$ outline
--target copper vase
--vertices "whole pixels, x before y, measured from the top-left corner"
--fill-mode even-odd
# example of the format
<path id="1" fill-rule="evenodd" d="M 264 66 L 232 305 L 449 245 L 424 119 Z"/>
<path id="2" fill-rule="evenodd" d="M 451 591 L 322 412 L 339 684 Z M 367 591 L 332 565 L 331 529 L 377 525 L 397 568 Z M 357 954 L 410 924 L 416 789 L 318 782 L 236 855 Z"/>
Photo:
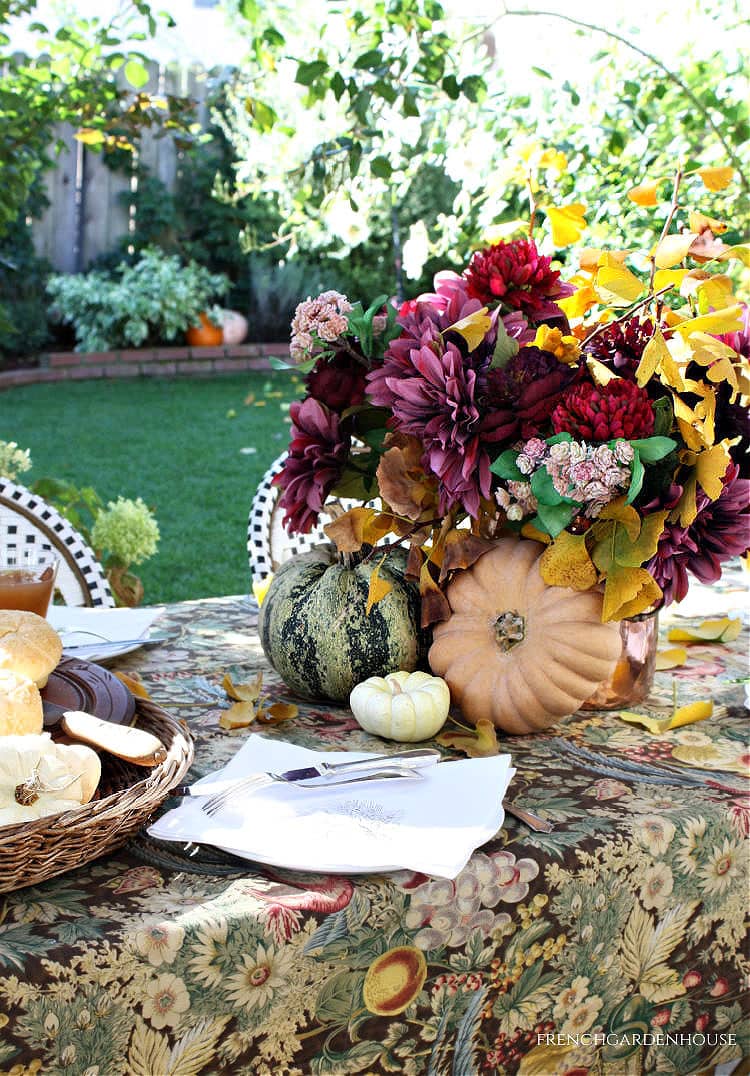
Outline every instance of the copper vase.
<path id="1" fill-rule="evenodd" d="M 614 709 L 636 704 L 644 700 L 650 692 L 654 677 L 658 634 L 658 611 L 650 611 L 620 622 L 622 648 L 620 656 L 610 677 L 601 683 L 595 691 L 580 707 L 584 710 L 601 710 Z"/>

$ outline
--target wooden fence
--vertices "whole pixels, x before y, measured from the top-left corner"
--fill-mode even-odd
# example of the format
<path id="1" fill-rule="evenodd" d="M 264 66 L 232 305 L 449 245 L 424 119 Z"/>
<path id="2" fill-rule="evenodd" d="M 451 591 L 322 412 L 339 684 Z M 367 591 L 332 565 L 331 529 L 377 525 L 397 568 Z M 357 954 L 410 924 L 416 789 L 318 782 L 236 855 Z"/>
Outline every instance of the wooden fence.
<path id="1" fill-rule="evenodd" d="M 63 144 L 54 166 L 44 174 L 49 205 L 42 218 L 33 222 L 32 231 L 37 252 L 48 260 L 57 272 L 77 272 L 85 268 L 98 256 L 112 250 L 118 239 L 129 234 L 135 225 L 135 205 L 131 197 L 137 191 L 137 177 L 107 168 L 100 153 L 96 153 L 75 138 L 75 129 L 67 125 L 55 129 L 55 137 Z M 160 66 L 151 62 L 148 83 L 142 88 L 143 92 L 161 95 L 172 94 L 191 97 L 197 102 L 198 123 L 205 128 L 208 123 L 207 84 L 208 72 L 199 67 Z M 158 139 L 149 129 L 141 136 L 137 161 L 172 191 L 181 165 L 181 156 L 170 135 Z"/>

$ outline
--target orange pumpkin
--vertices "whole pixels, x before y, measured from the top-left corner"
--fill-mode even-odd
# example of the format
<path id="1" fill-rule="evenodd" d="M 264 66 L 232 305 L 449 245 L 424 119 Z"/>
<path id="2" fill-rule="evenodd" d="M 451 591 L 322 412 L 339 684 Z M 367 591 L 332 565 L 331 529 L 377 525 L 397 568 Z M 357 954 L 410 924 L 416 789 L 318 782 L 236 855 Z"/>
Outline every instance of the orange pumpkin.
<path id="1" fill-rule="evenodd" d="M 223 342 L 223 329 L 219 326 L 214 325 L 203 312 L 200 315 L 200 325 L 188 328 L 186 335 L 187 342 L 189 346 L 197 347 L 214 346 L 221 346 Z"/>
<path id="2" fill-rule="evenodd" d="M 435 628 L 429 659 L 432 670 L 447 681 L 453 702 L 459 705 L 465 717 L 474 724 L 481 718 L 490 718 L 497 727 L 517 735 L 543 729 L 561 717 L 575 712 L 603 680 L 609 677 L 622 650 L 619 622 L 601 622 L 602 596 L 597 590 L 578 591 L 547 585 L 542 578 L 537 561 L 545 546 L 535 542 L 508 537 L 500 540 L 469 569 L 458 574 L 445 591 L 453 614 Z"/>

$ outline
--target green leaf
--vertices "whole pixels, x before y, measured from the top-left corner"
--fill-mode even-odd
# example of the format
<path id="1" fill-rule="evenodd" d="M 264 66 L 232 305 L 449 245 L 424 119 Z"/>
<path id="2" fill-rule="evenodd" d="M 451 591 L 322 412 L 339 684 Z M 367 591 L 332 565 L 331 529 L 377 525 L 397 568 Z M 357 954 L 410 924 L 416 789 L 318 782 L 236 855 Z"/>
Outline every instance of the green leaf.
<path id="1" fill-rule="evenodd" d="M 655 436 L 667 436 L 671 431 L 674 418 L 674 414 L 671 400 L 666 396 L 660 398 L 653 402 L 652 406 L 655 418 L 654 432 Z"/>
<path id="2" fill-rule="evenodd" d="M 141 89 L 149 82 L 149 74 L 147 69 L 139 60 L 131 59 L 125 64 L 124 71 L 124 75 L 128 82 L 137 90 Z"/>
<path id="3" fill-rule="evenodd" d="M 548 505 L 539 503 L 537 509 L 537 514 L 531 522 L 538 529 L 548 534 L 555 539 L 571 522 L 575 513 L 575 507 L 566 504 Z"/>
<path id="4" fill-rule="evenodd" d="M 481 76 L 475 75 L 470 75 L 463 79 L 461 86 L 461 91 L 468 100 L 474 103 L 480 102 L 486 95 L 486 85 L 484 80 Z"/>
<path id="5" fill-rule="evenodd" d="M 638 495 L 642 487 L 644 476 L 644 470 L 638 450 L 634 448 L 634 457 L 632 465 L 632 474 L 631 481 L 626 499 L 626 504 L 631 504 Z"/>
<path id="6" fill-rule="evenodd" d="M 330 88 L 334 95 L 337 101 L 340 100 L 346 90 L 346 84 L 340 72 L 336 71 L 330 81 Z"/>
<path id="7" fill-rule="evenodd" d="M 525 481 L 527 476 L 522 473 L 517 466 L 516 461 L 518 453 L 515 449 L 507 449 L 492 463 L 490 469 L 492 473 L 506 480 Z"/>
<path id="8" fill-rule="evenodd" d="M 649 463 L 655 462 L 663 458 L 670 453 L 673 449 L 677 447 L 677 443 L 671 438 L 660 436 L 653 436 L 645 439 L 638 439 L 630 442 L 642 461 Z"/>
<path id="9" fill-rule="evenodd" d="M 510 337 L 501 318 L 498 318 L 496 323 L 497 329 L 497 337 L 492 359 L 490 365 L 493 368 L 502 367 L 506 365 L 508 361 L 516 355 L 520 349 L 518 341 Z"/>
<path id="10" fill-rule="evenodd" d="M 361 54 L 354 62 L 354 68 L 360 70 L 372 70 L 379 67 L 383 64 L 383 55 L 378 49 L 373 49 Z"/>
<path id="11" fill-rule="evenodd" d="M 553 506 L 565 503 L 569 504 L 573 503 L 570 499 L 560 494 L 554 485 L 552 478 L 546 468 L 542 467 L 533 473 L 530 480 L 532 491 L 538 502 L 542 503 L 549 506 Z"/>
<path id="12" fill-rule="evenodd" d="M 379 178 L 386 180 L 390 179 L 393 170 L 390 162 L 386 157 L 379 155 L 372 159 L 370 163 L 370 169 L 373 175 Z"/>
<path id="13" fill-rule="evenodd" d="M 532 65 L 531 70 L 538 75 L 543 78 L 551 80 L 552 76 L 549 72 L 542 68 L 537 66 Z"/>
<path id="14" fill-rule="evenodd" d="M 404 116 L 409 117 L 418 117 L 420 114 L 416 96 L 413 91 L 408 89 L 404 91 L 402 111 Z"/>
<path id="15" fill-rule="evenodd" d="M 328 64 L 326 61 L 319 60 L 308 62 L 301 62 L 298 67 L 295 79 L 295 83 L 305 86 L 310 86 L 328 70 Z"/>
<path id="16" fill-rule="evenodd" d="M 451 100 L 457 100 L 461 93 L 461 88 L 455 76 L 453 75 L 447 75 L 442 81 L 441 85 L 443 90 Z"/>

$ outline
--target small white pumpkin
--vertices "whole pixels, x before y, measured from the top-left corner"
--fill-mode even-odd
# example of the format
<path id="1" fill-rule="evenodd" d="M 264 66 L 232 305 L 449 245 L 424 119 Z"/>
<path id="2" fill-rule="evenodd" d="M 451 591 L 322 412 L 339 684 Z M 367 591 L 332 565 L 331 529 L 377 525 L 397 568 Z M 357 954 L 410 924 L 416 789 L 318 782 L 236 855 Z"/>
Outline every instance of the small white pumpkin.
<path id="1" fill-rule="evenodd" d="M 411 672 L 397 671 L 384 677 L 372 676 L 354 687 L 350 696 L 350 707 L 356 719 L 364 730 L 376 735 L 401 742 L 416 742 L 431 738 L 443 725 L 447 717 L 450 704 L 449 688 L 443 679 L 420 671 Z"/>
<path id="2" fill-rule="evenodd" d="M 30 821 L 77 808 L 91 799 L 98 785 L 101 774 L 101 765 L 98 755 L 90 748 L 83 745 L 56 744 L 47 733 L 36 735 L 0 736 L 0 827 Z"/>

